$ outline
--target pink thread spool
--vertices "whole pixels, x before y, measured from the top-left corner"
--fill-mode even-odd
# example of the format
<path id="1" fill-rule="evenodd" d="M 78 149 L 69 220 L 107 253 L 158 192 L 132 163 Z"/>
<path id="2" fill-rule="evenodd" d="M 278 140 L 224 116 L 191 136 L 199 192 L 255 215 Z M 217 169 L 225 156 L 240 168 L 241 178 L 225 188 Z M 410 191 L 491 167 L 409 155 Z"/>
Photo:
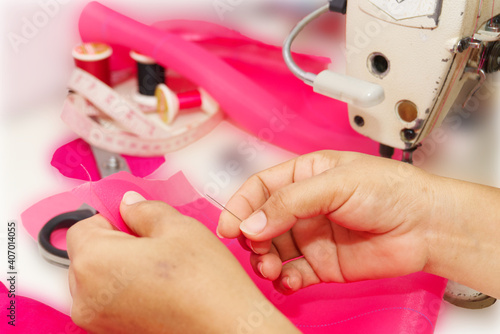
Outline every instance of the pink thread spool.
<path id="1" fill-rule="evenodd" d="M 72 52 L 73 57 L 75 61 L 75 65 L 79 68 L 91 74 L 109 86 L 111 86 L 111 75 L 109 63 L 109 59 L 112 54 L 112 49 L 109 45 L 102 43 L 84 43 L 75 47 Z"/>
<path id="2" fill-rule="evenodd" d="M 164 84 L 159 84 L 156 89 L 155 94 L 157 101 L 157 111 L 163 121 L 167 124 L 171 124 L 175 119 L 181 110 L 199 108 L 206 112 L 211 114 L 216 112 L 219 107 L 218 103 L 205 91 L 201 89 L 180 93 L 175 93 Z"/>

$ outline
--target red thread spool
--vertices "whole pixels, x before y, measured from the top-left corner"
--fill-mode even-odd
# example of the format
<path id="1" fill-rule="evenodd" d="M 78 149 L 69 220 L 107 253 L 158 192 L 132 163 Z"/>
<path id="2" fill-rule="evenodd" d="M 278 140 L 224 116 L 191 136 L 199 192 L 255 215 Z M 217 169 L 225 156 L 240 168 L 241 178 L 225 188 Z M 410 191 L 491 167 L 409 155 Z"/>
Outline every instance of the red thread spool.
<path id="1" fill-rule="evenodd" d="M 84 43 L 74 48 L 72 53 L 77 67 L 91 74 L 101 81 L 105 83 L 109 86 L 111 86 L 111 76 L 109 63 L 109 59 L 112 54 L 112 49 L 109 45 L 102 43 Z"/>
<path id="2" fill-rule="evenodd" d="M 159 84 L 156 89 L 155 94 L 157 101 L 157 111 L 161 118 L 165 123 L 170 124 L 174 121 L 180 111 L 183 110 L 196 108 L 200 108 L 207 113 L 212 114 L 216 112 L 219 108 L 218 103 L 206 92 L 201 88 L 196 90 L 180 93 L 176 93 L 169 88 L 164 84 Z"/>
<path id="3" fill-rule="evenodd" d="M 177 94 L 177 96 L 179 103 L 179 110 L 182 110 L 196 108 L 201 107 L 202 103 L 202 98 L 201 94 L 199 90 L 193 90 L 195 91 L 191 91 Z"/>

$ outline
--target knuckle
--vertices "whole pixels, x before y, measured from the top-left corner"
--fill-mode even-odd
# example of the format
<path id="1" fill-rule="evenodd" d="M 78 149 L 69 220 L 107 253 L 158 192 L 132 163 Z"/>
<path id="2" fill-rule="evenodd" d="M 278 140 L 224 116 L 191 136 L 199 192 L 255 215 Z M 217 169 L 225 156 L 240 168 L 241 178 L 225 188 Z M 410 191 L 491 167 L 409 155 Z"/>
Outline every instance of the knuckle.
<path id="1" fill-rule="evenodd" d="M 101 266 L 106 263 L 111 256 L 113 256 L 109 252 L 105 252 L 106 248 L 103 248 L 101 242 L 94 243 L 90 240 L 81 246 L 76 253 L 72 254 L 71 258 L 70 267 L 73 273 L 75 278 L 80 282 L 88 282 L 84 279 L 91 278 L 94 273 L 98 272 Z"/>
<path id="2" fill-rule="evenodd" d="M 282 190 L 276 190 L 278 191 L 274 192 L 268 200 L 266 204 L 271 208 L 274 210 L 281 211 L 288 211 L 288 196 L 286 192 Z"/>
<path id="3" fill-rule="evenodd" d="M 250 186 L 250 189 L 257 188 L 261 189 L 262 193 L 263 193 L 265 198 L 269 198 L 270 194 L 266 184 L 263 179 L 264 175 L 271 173 L 273 173 L 269 170 L 266 170 L 252 175 L 246 182 L 245 186 Z"/>
<path id="4" fill-rule="evenodd" d="M 79 327 L 86 330 L 90 329 L 97 316 L 96 311 L 84 303 L 78 298 L 76 298 L 73 303 L 71 311 L 71 317 L 74 323 Z"/>
<path id="5" fill-rule="evenodd" d="M 319 151 L 313 152 L 303 157 L 307 157 L 309 159 L 326 159 L 330 160 L 338 158 L 339 154 L 337 151 L 325 150 L 321 150 L 323 151 Z"/>
<path id="6" fill-rule="evenodd" d="M 86 258 L 86 256 L 78 256 L 73 258 L 71 261 L 70 267 L 73 272 L 76 279 L 81 278 L 81 277 L 86 275 L 89 271 L 89 267 L 90 263 L 89 262 Z"/>
<path id="7" fill-rule="evenodd" d="M 137 204 L 133 209 L 133 214 L 146 218 L 149 220 L 156 220 L 164 217 L 165 215 L 174 210 L 174 209 L 169 206 L 165 203 L 160 201 L 148 201 L 142 202 Z"/>
<path id="8" fill-rule="evenodd" d="M 69 252 L 72 256 L 75 251 L 78 253 L 81 246 L 89 242 L 92 237 L 91 233 L 88 233 L 88 220 L 89 220 L 94 218 L 90 218 L 86 220 L 81 221 L 74 225 L 69 228 L 66 235 L 67 248 L 68 254 Z"/>
<path id="9" fill-rule="evenodd" d="M 78 223 L 70 227 L 67 231 L 66 238 L 68 243 L 70 243 L 74 241 L 78 236 L 82 234 L 82 226 L 81 222 Z"/>
<path id="10" fill-rule="evenodd" d="M 258 172 L 260 173 L 256 173 L 252 175 L 251 175 L 245 183 L 247 185 L 251 185 L 260 184 L 261 182 L 261 178 L 260 174 L 263 172 Z"/>

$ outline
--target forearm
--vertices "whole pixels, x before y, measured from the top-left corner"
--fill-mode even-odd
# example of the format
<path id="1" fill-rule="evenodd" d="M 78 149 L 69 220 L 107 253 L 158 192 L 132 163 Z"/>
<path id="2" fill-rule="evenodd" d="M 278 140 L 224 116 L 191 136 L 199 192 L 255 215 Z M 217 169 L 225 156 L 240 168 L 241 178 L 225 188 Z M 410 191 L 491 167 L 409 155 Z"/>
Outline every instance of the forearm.
<path id="1" fill-rule="evenodd" d="M 445 277 L 500 299 L 500 282 L 498 278 L 500 274 L 500 189 L 493 188 L 450 179 L 438 178 L 437 183 L 439 188 L 434 199 L 436 205 L 429 223 L 428 234 L 429 255 L 425 271 Z"/>

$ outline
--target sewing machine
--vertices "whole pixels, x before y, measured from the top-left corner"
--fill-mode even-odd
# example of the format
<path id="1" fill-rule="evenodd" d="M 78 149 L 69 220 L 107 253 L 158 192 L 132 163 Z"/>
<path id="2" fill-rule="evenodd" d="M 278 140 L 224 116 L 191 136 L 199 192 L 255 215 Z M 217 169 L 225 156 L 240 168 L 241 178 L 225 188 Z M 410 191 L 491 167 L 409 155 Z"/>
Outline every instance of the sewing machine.
<path id="1" fill-rule="evenodd" d="M 486 0 L 424 0 L 420 1 L 404 0 L 334 0 L 308 16 L 296 26 L 285 43 L 284 56 L 291 70 L 319 93 L 348 103 L 351 125 L 356 131 L 380 143 L 382 156 L 392 156 L 393 148 L 404 150 L 403 160 L 412 162 L 412 153 L 431 132 L 440 125 L 458 99 L 464 108 L 485 81 L 487 74 L 500 70 L 500 1 Z M 345 49 L 347 74 L 343 75 L 327 70 L 317 75 L 305 72 L 296 66 L 290 53 L 291 44 L 300 31 L 310 22 L 329 11 L 346 14 L 346 44 Z M 469 79 L 478 81 L 466 94 L 459 95 Z"/>

